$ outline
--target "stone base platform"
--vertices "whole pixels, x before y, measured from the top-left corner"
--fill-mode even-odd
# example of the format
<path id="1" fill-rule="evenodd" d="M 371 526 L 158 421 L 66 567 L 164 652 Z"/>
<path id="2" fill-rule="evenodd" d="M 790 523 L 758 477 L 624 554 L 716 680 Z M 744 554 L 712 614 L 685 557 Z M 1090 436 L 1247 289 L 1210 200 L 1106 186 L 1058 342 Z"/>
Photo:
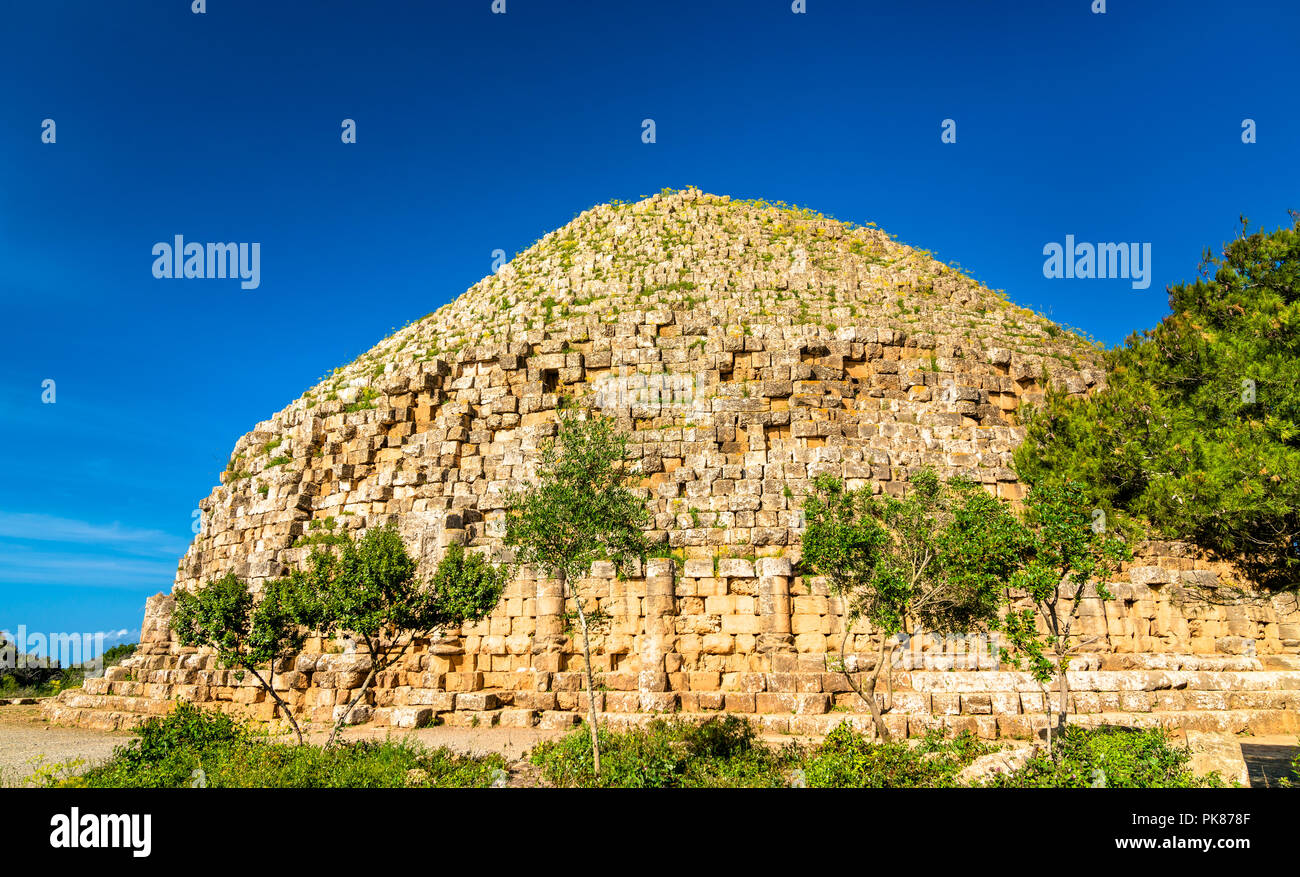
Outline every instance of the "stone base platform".
<path id="1" fill-rule="evenodd" d="M 1287 654 L 1261 657 L 1128 654 L 1080 656 L 1069 674 L 1071 721 L 1082 724 L 1115 724 L 1222 733 L 1300 734 L 1300 657 Z M 774 655 L 771 672 L 738 673 L 694 680 L 700 688 L 660 691 L 613 687 L 639 681 L 635 674 L 597 674 L 597 708 L 610 727 L 644 723 L 659 715 L 702 719 L 725 712 L 747 716 L 767 734 L 822 735 L 845 720 L 871 734 L 870 713 L 842 675 L 794 655 Z M 563 728 L 578 724 L 588 713 L 581 671 L 519 675 L 529 687 L 446 690 L 447 679 L 409 672 L 380 674 L 380 684 L 354 712 L 355 721 L 397 728 L 414 728 L 439 723 L 463 727 L 489 726 Z M 255 685 L 209 665 L 212 658 L 195 655 L 134 659 L 46 703 L 46 714 L 57 723 L 118 730 L 171 710 L 177 701 L 189 701 L 261 721 L 274 718 L 275 703 Z M 895 670 L 888 724 L 897 736 L 916 736 L 937 729 L 955 733 L 968 730 L 984 738 L 1032 738 L 1047 725 L 1043 697 L 1057 703 L 1056 688 L 1045 690 L 1024 672 L 1002 670 Z M 315 656 L 317 666 L 350 662 L 351 670 L 293 670 L 275 675 L 277 686 L 300 720 L 327 726 L 353 692 L 347 688 L 322 688 L 309 684 L 310 673 L 361 674 L 365 656 Z M 478 680 L 452 678 L 452 685 L 466 689 Z M 445 687 L 421 688 L 418 683 L 436 681 Z M 884 707 L 889 698 L 882 687 L 877 698 Z M 304 655 L 295 665 L 302 668 L 314 658 Z M 143 664 L 174 664 L 147 670 Z"/>

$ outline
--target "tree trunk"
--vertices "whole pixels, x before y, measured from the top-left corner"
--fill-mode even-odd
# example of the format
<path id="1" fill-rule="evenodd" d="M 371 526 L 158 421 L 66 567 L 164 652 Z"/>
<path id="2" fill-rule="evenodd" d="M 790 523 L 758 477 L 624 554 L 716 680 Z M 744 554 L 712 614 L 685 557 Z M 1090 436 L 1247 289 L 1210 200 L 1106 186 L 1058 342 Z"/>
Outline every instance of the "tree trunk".
<path id="1" fill-rule="evenodd" d="M 1058 655 L 1059 687 L 1059 705 L 1058 728 L 1063 731 L 1067 722 L 1069 688 L 1066 669 L 1068 662 L 1065 656 Z"/>
<path id="2" fill-rule="evenodd" d="M 1043 701 L 1045 717 L 1048 719 L 1046 730 L 1047 738 L 1046 736 L 1047 750 L 1049 755 L 1053 752 L 1052 717 L 1052 708 L 1050 695 L 1045 684 L 1040 681 L 1039 686 L 1044 699 Z"/>
<path id="3" fill-rule="evenodd" d="M 278 695 L 273 686 L 265 680 L 255 668 L 248 666 L 249 670 L 273 699 L 288 720 L 296 736 L 297 743 L 300 747 L 304 742 L 302 732 L 287 703 Z M 274 662 L 270 668 L 272 680 L 274 676 Z"/>
<path id="4" fill-rule="evenodd" d="M 368 674 L 358 692 L 347 705 L 346 709 L 336 720 L 326 744 L 326 748 L 332 747 L 339 732 L 346 719 L 350 716 L 352 711 L 365 694 L 377 673 L 375 656 L 371 654 L 372 666 Z"/>
<path id="5" fill-rule="evenodd" d="M 878 679 L 888 654 L 892 654 L 892 644 L 887 636 L 883 638 L 878 653 L 877 661 L 865 690 L 857 684 L 847 666 L 845 648 L 850 631 L 846 619 L 846 629 L 841 643 L 840 662 L 843 674 L 851 687 L 867 705 L 871 713 L 877 736 L 885 742 L 890 742 L 892 738 L 888 729 L 883 721 L 883 714 L 875 699 L 874 695 Z M 892 705 L 892 681 L 891 683 L 891 707 Z"/>
<path id="6" fill-rule="evenodd" d="M 598 734 L 597 715 L 594 699 L 594 677 L 592 665 L 587 621 L 580 600 L 575 599 L 582 633 L 585 664 L 585 678 L 589 709 L 589 722 L 593 751 L 594 772 L 598 778 L 601 772 L 600 751 Z M 567 584 L 564 579 L 562 574 L 562 585 Z"/>

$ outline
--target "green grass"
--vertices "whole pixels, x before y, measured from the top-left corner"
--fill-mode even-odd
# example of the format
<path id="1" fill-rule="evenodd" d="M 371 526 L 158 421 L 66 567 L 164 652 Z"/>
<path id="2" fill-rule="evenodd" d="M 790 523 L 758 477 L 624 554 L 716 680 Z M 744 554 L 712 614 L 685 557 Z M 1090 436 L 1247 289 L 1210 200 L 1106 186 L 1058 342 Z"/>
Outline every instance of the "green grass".
<path id="1" fill-rule="evenodd" d="M 817 745 L 771 745 L 759 739 L 755 727 L 743 717 L 723 715 L 699 724 L 673 719 L 657 719 L 642 728 L 601 731 L 602 772 L 594 773 L 589 732 L 584 725 L 561 738 L 539 744 L 530 756 L 548 782 L 561 787 L 624 788 L 822 787 L 827 788 L 947 788 L 961 785 L 957 777 L 977 758 L 1000 747 L 967 734 L 947 738 L 936 732 L 922 739 L 876 742 L 842 722 Z M 460 756 L 444 748 L 430 749 L 410 740 L 348 743 L 331 748 L 275 742 L 247 723 L 181 702 L 171 714 L 147 720 L 108 762 L 71 777 L 78 765 L 47 765 L 32 780 L 50 786 L 105 788 L 181 788 L 201 782 L 208 787 L 398 788 L 403 787 L 484 787 L 501 778 L 505 761 L 499 756 Z M 1088 729 L 1072 726 L 1057 737 L 1053 753 L 1038 752 L 1018 771 L 986 780 L 987 787 L 1020 788 L 1089 787 L 1166 788 L 1222 787 L 1224 783 L 1217 774 L 1197 778 L 1188 767 L 1190 754 L 1160 730 L 1111 727 Z"/>
<path id="2" fill-rule="evenodd" d="M 908 741 L 874 742 L 852 729 L 851 725 L 844 723 L 836 727 L 806 759 L 803 766 L 808 787 L 837 788 L 941 788 L 958 786 L 957 775 L 978 756 L 996 750 L 968 733 L 947 740 L 937 733 L 928 736 L 913 746 Z"/>
<path id="3" fill-rule="evenodd" d="M 788 785 L 787 771 L 797 764 L 798 750 L 792 746 L 778 751 L 758 741 L 753 726 L 740 717 L 729 716 L 712 719 L 699 726 L 676 720 L 656 719 L 643 728 L 616 731 L 600 730 L 602 769 L 599 778 L 594 773 L 589 730 L 585 725 L 558 740 L 541 743 L 532 754 L 532 762 L 541 767 L 545 778 L 559 786 L 614 788 L 673 788 L 774 787 Z"/>
<path id="4" fill-rule="evenodd" d="M 1102 786 L 1116 788 L 1189 788 L 1222 787 L 1226 785 L 1216 772 L 1200 778 L 1189 769 L 1190 753 L 1186 748 L 1175 745 L 1164 730 L 1104 726 L 1092 730 L 1069 725 L 1064 732 L 1056 737 L 1051 755 L 1040 753 L 1014 774 L 994 778 L 988 785 L 1007 788 L 1082 788 Z"/>
<path id="5" fill-rule="evenodd" d="M 539 745 L 531 757 L 547 779 L 558 786 L 635 788 L 759 787 L 886 788 L 946 788 L 960 786 L 959 774 L 980 756 L 1000 748 L 967 733 L 950 738 L 934 733 L 922 739 L 876 742 L 843 722 L 815 746 L 772 746 L 758 739 L 754 727 L 741 717 L 725 715 L 697 725 L 677 720 L 657 719 L 645 727 L 621 731 L 601 730 L 602 773 L 598 778 L 593 771 L 589 731 L 583 725 L 561 739 Z M 1058 741 L 1053 754 L 1040 753 L 1016 773 L 991 779 L 986 786 L 1092 788 L 1103 770 L 1106 785 L 1114 787 L 1216 787 L 1224 784 L 1217 774 L 1198 778 L 1186 767 L 1190 756 L 1162 731 L 1108 727 L 1089 729 L 1070 727 Z"/>
<path id="6" fill-rule="evenodd" d="M 194 786 L 200 776 L 207 787 L 263 788 L 342 788 L 477 787 L 490 786 L 505 762 L 498 754 L 481 757 L 460 756 L 444 748 L 429 749 L 411 741 L 395 741 L 347 743 L 331 748 L 273 742 L 248 725 L 217 712 L 201 710 L 183 702 L 167 716 L 150 719 L 138 728 L 134 739 L 116 750 L 110 761 L 71 778 L 51 780 L 54 785 L 97 788 L 177 788 Z"/>

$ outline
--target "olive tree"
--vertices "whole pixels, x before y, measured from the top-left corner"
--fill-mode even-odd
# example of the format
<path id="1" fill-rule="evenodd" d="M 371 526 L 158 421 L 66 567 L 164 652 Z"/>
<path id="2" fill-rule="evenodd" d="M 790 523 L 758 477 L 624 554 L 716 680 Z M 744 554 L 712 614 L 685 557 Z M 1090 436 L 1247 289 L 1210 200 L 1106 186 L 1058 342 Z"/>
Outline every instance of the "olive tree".
<path id="1" fill-rule="evenodd" d="M 611 560 L 623 569 L 634 559 L 644 559 L 648 546 L 644 531 L 650 520 L 644 502 L 628 488 L 627 439 L 607 417 L 562 416 L 555 438 L 545 442 L 539 450 L 535 483 L 523 491 L 511 494 L 507 499 L 506 543 L 515 549 L 517 562 L 536 565 L 553 573 L 560 582 L 562 598 L 573 601 L 581 633 L 595 772 L 600 773 L 600 751 L 590 643 L 590 627 L 594 605 L 576 584 L 596 560 Z"/>
<path id="2" fill-rule="evenodd" d="M 838 477 L 819 475 L 803 504 L 806 526 L 802 539 L 802 564 L 808 570 L 827 579 L 830 592 L 843 600 L 845 615 L 839 666 L 853 690 L 868 704 L 878 736 L 887 741 L 891 737 L 882 714 L 892 708 L 892 668 L 887 678 L 889 695 L 882 710 L 875 693 L 882 671 L 890 667 L 897 636 L 924 629 L 938 634 L 964 633 L 996 627 L 1006 579 L 1018 566 L 1024 534 L 1007 506 L 977 484 L 961 478 L 943 482 L 932 469 L 913 471 L 904 497 L 874 496 L 869 487 L 849 491 Z M 846 658 L 849 639 L 863 620 L 881 637 L 874 665 L 861 686 Z"/>
<path id="3" fill-rule="evenodd" d="M 366 694 L 378 674 L 392 667 L 406 654 L 414 640 L 430 637 L 440 630 L 484 619 L 498 604 L 508 573 L 459 545 L 451 545 L 428 583 L 418 579 L 416 561 L 410 556 L 394 523 L 368 530 L 363 537 L 328 540 L 314 548 L 305 571 L 295 572 L 294 579 L 309 597 L 300 621 L 323 634 L 349 633 L 364 645 L 371 664 L 362 684 L 337 717 L 327 744 L 332 745 L 342 726 Z"/>
<path id="4" fill-rule="evenodd" d="M 199 586 L 194 592 L 181 590 L 176 594 L 174 611 L 170 622 L 179 642 L 186 646 L 211 648 L 223 666 L 250 673 L 267 693 L 290 724 L 300 745 L 303 741 L 302 731 L 291 709 L 272 684 L 275 665 L 298 654 L 303 647 L 305 631 L 300 622 L 303 595 L 291 579 L 279 579 L 267 582 L 259 598 L 253 594 L 247 582 L 232 572 Z M 259 669 L 262 665 L 268 668 L 265 677 Z"/>
<path id="5" fill-rule="evenodd" d="M 1065 727 L 1069 700 L 1068 666 L 1080 643 L 1075 626 L 1085 599 L 1110 600 L 1105 581 L 1132 555 L 1122 538 L 1094 520 L 1091 503 L 1082 483 L 1070 480 L 1032 487 L 1025 501 L 1023 563 L 1008 580 L 1004 596 L 1008 604 L 1029 603 L 1028 607 L 1008 610 L 1001 624 L 1008 635 L 1013 662 L 1027 670 L 1043 685 L 1057 676 L 1059 695 L 1057 726 Z"/>

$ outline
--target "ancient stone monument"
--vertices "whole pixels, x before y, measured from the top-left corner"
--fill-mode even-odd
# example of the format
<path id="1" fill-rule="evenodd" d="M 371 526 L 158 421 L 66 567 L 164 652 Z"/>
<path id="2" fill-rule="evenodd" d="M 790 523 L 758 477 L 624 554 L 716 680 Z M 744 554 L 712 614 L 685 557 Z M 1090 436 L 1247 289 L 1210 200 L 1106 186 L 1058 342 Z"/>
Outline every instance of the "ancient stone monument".
<path id="1" fill-rule="evenodd" d="M 443 308 L 389 337 L 238 440 L 219 486 L 202 502 L 203 528 L 180 563 L 174 587 L 187 589 L 232 570 L 257 585 L 306 560 L 302 538 L 326 524 L 354 531 L 394 520 L 427 570 L 452 542 L 500 552 L 504 493 L 528 480 L 539 442 L 554 433 L 558 410 L 580 404 L 614 418 L 629 435 L 656 537 L 674 550 L 627 578 L 597 563 L 591 583 L 612 623 L 594 642 L 599 704 L 607 718 L 634 721 L 656 712 L 752 714 L 769 731 L 822 732 L 848 718 L 871 733 L 864 706 L 826 659 L 838 659 L 845 611 L 818 579 L 799 575 L 800 500 L 810 479 L 826 471 L 880 491 L 899 492 L 916 466 L 967 475 L 1012 501 L 1023 495 L 1010 459 L 1021 437 L 1016 408 L 1040 399 L 1047 382 L 1083 394 L 1105 380 L 1094 346 L 873 227 L 855 227 L 803 210 L 686 190 L 592 209 L 547 236 Z M 1293 598 L 1241 593 L 1231 569 L 1205 561 L 1180 543 L 1150 543 L 1082 620 L 1086 654 L 1070 673 L 1075 720 L 1268 733 L 1300 730 L 1300 612 Z M 564 602 L 554 582 L 524 568 L 489 621 L 419 645 L 401 668 L 381 675 L 373 697 L 352 719 L 406 727 L 431 722 L 557 727 L 577 722 L 585 709 L 579 649 L 565 628 Z M 891 724 L 901 734 L 939 727 L 1026 737 L 1045 722 L 1042 689 L 1025 674 L 1000 668 L 987 642 L 916 639 L 899 650 Z M 168 709 L 177 697 L 269 719 L 274 706 L 254 685 L 216 667 L 213 657 L 176 646 L 168 628 L 170 596 L 150 599 L 137 655 L 49 705 L 54 720 L 117 728 Z M 317 641 L 275 680 L 302 717 L 326 723 L 364 677 L 368 659 L 342 643 Z M 875 659 L 871 635 L 850 637 L 847 652 L 862 668 Z"/>

